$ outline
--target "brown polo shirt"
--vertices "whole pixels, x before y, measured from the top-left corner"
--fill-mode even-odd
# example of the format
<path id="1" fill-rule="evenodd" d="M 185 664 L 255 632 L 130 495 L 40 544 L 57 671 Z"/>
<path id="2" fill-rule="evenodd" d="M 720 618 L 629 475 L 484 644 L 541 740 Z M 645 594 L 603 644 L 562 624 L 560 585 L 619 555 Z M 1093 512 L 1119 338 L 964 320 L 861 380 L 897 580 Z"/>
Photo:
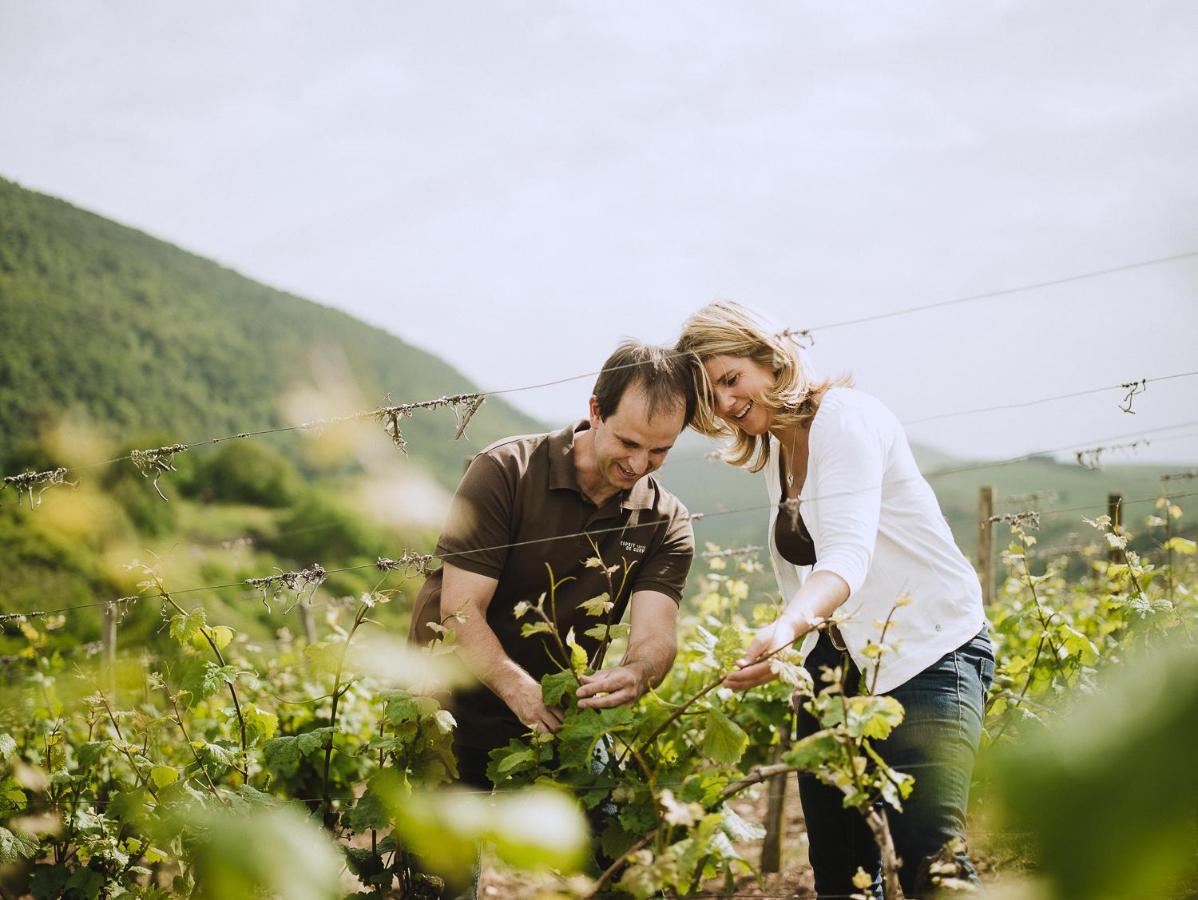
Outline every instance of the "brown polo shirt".
<path id="1" fill-rule="evenodd" d="M 508 438 L 491 445 L 473 459 L 453 498 L 447 523 L 435 550 L 439 559 L 463 569 L 498 580 L 486 618 L 507 654 L 536 679 L 562 668 L 555 645 L 547 635 L 521 636 L 522 625 L 536 620 L 531 613 L 518 621 L 512 612 L 520 600 L 535 604 L 549 586 L 549 568 L 560 585 L 556 593 L 556 621 L 563 638 L 572 627 L 577 641 L 592 657 L 600 641 L 583 633 L 605 619 L 590 616 L 578 605 L 609 590 L 602 569 L 585 567 L 585 561 L 596 554 L 586 534 L 591 535 L 607 565 L 626 564 L 629 574 L 610 621 L 620 621 L 631 594 L 643 590 L 659 591 L 679 602 L 694 552 L 694 539 L 687 509 L 649 475 L 597 508 L 584 494 L 577 483 L 574 461 L 574 435 L 590 426 L 584 421 L 555 433 Z M 462 747 L 483 750 L 499 746 L 527 730 L 496 695 L 483 685 L 457 694 L 453 708 L 458 721 L 457 743 Z M 423 643 L 435 637 L 426 624 L 440 621 L 441 571 L 428 576 L 418 595 L 412 620 L 411 639 Z M 612 576 L 618 591 L 621 579 L 619 570 Z"/>

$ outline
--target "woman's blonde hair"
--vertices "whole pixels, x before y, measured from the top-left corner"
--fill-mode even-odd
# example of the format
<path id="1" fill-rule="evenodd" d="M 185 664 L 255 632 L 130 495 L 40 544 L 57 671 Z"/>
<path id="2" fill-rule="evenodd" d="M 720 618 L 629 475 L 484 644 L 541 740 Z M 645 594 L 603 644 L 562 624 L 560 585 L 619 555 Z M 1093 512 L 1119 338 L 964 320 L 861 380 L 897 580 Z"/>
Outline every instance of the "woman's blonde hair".
<path id="1" fill-rule="evenodd" d="M 772 322 L 764 315 L 732 301 L 722 300 L 704 306 L 686 320 L 674 350 L 687 358 L 698 398 L 696 412 L 691 424 L 696 431 L 711 437 L 732 438 L 732 444 L 722 456 L 729 464 L 756 472 L 765 466 L 770 456 L 768 434 L 750 435 L 729 425 L 716 414 L 714 392 L 703 364 L 711 358 L 723 355 L 751 360 L 770 370 L 774 376 L 774 384 L 755 400 L 776 410 L 774 421 L 775 425 L 808 427 L 824 393 L 832 387 L 852 385 L 851 378 L 845 376 L 816 382 L 812 380 L 801 359 L 798 342 L 790 332 Z"/>

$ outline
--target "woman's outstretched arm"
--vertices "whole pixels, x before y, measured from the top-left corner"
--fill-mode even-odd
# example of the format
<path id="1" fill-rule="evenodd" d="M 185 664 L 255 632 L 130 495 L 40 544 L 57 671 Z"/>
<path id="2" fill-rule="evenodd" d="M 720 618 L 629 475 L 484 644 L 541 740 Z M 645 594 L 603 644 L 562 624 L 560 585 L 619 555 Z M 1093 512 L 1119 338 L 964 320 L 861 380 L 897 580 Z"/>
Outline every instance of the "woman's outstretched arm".
<path id="1" fill-rule="evenodd" d="M 811 574 L 787 604 L 777 620 L 759 630 L 741 658 L 736 662 L 740 667 L 725 679 L 724 685 L 735 690 L 744 690 L 771 681 L 776 677 L 770 668 L 769 661 L 760 659 L 796 641 L 828 618 L 848 597 L 850 592 L 848 583 L 834 572 L 820 571 Z"/>

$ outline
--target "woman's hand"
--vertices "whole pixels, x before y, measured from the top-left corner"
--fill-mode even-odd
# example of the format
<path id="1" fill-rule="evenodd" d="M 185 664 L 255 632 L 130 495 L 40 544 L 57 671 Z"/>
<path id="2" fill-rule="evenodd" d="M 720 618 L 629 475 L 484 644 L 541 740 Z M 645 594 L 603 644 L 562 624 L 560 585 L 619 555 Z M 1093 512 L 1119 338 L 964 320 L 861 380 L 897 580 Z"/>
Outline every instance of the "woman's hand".
<path id="1" fill-rule="evenodd" d="M 814 626 L 812 622 L 784 615 L 772 623 L 758 630 L 741 658 L 737 660 L 737 668 L 724 679 L 723 685 L 731 689 L 741 691 L 772 681 L 777 677 L 771 670 L 769 659 L 762 659 L 791 644 L 804 635 Z"/>

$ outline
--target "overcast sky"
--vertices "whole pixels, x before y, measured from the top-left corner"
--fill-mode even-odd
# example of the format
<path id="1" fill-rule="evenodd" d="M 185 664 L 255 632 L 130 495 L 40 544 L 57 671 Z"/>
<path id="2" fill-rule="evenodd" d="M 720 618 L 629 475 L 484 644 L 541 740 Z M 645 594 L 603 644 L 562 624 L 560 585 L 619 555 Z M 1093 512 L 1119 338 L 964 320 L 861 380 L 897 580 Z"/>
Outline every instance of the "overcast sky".
<path id="1" fill-rule="evenodd" d="M 1198 3 L 1176 2 L 877 3 L 775 2 L 330 2 L 84 3 L 0 0 L 0 175 L 135 226 L 263 281 L 350 312 L 443 356 L 485 388 L 500 389 L 594 370 L 622 335 L 669 342 L 689 310 L 721 296 L 756 304 L 799 329 L 1198 250 Z M 821 371 L 848 370 L 906 420 L 1198 370 L 1198 258 L 816 333 L 813 361 Z M 1118 410 L 1121 391 L 909 426 L 912 439 L 964 456 L 1002 456 L 1089 443 L 1191 421 L 1123 459 L 1198 462 L 1198 376 L 1151 384 L 1129 415 Z M 510 395 L 509 400 L 554 423 L 583 413 L 589 382 Z"/>

